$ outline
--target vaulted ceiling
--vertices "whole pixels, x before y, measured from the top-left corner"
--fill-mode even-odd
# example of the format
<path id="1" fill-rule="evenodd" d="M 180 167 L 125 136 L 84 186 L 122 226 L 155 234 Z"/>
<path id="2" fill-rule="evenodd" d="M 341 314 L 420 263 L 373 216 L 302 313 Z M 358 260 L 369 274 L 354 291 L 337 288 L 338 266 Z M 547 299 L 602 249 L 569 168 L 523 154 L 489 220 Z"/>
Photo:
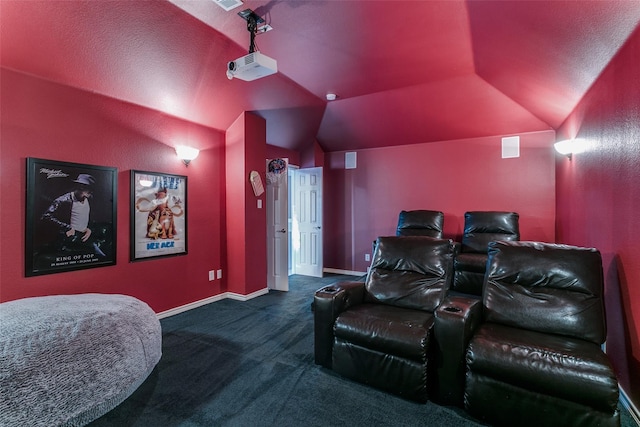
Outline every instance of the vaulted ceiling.
<path id="1" fill-rule="evenodd" d="M 640 1 L 397 1 L 279 0 L 249 1 L 228 12 L 211 0 L 129 1 L 0 1 L 1 66 L 143 106 L 223 131 L 244 111 L 251 111 L 267 119 L 267 143 L 300 151 L 316 140 L 326 152 L 520 133 L 558 128 L 640 22 Z M 227 62 L 247 54 L 249 37 L 245 21 L 236 13 L 250 7 L 274 29 L 256 37 L 258 49 L 278 62 L 278 74 L 250 82 L 225 77 Z M 337 101 L 326 102 L 327 92 L 337 93 Z"/>

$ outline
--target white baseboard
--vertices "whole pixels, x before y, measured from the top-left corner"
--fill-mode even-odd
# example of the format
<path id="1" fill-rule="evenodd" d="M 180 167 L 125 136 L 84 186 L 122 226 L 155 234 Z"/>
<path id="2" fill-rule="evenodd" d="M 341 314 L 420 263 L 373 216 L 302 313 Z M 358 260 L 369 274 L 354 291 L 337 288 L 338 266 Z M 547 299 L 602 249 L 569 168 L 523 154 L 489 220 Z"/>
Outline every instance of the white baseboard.
<path id="1" fill-rule="evenodd" d="M 269 293 L 269 288 L 265 288 L 246 295 L 231 292 L 227 292 L 200 300 L 196 301 L 155 314 L 161 319 L 179 314 L 186 311 L 228 298 L 239 301 L 246 301 Z M 353 271 L 347 270 L 324 268 L 322 272 L 358 276 L 360 276 L 367 274 L 366 272 Z"/>
<path id="2" fill-rule="evenodd" d="M 226 292 L 227 298 L 240 301 L 247 301 L 256 297 L 264 295 L 269 293 L 269 289 L 268 288 L 264 288 L 264 289 L 259 290 L 247 295 L 244 295 L 230 292 Z"/>
<path id="3" fill-rule="evenodd" d="M 325 268 L 324 267 L 323 272 L 327 273 L 340 274 L 358 276 L 362 276 L 367 274 L 367 272 L 361 272 L 357 271 L 345 270 L 329 268 Z"/>
<path id="4" fill-rule="evenodd" d="M 628 397 L 624 390 L 619 386 L 620 396 L 620 402 L 625 409 L 627 409 L 630 415 L 638 426 L 640 426 L 640 413 L 633 403 Z"/>
<path id="5" fill-rule="evenodd" d="M 227 292 L 190 303 L 164 311 L 156 314 L 158 319 L 162 319 L 168 317 L 215 302 L 220 301 L 227 298 L 240 301 L 247 301 L 256 297 L 267 294 L 270 291 L 266 288 L 260 290 L 247 295 L 244 295 L 231 292 Z"/>

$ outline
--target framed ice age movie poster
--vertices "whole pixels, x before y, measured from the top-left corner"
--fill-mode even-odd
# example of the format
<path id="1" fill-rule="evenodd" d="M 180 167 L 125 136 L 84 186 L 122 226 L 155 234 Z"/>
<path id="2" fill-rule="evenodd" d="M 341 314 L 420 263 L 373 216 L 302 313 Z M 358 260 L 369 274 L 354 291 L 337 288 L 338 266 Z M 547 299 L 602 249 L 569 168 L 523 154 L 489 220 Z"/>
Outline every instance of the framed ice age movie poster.
<path id="1" fill-rule="evenodd" d="M 116 232 L 117 168 L 56 161 L 33 158 L 27 158 L 25 276 L 41 275 L 111 265 L 116 264 Z"/>
<path id="2" fill-rule="evenodd" d="M 131 170 L 131 202 L 132 206 L 131 223 L 131 261 L 160 257 L 182 255 L 187 254 L 187 177 L 183 176 Z"/>

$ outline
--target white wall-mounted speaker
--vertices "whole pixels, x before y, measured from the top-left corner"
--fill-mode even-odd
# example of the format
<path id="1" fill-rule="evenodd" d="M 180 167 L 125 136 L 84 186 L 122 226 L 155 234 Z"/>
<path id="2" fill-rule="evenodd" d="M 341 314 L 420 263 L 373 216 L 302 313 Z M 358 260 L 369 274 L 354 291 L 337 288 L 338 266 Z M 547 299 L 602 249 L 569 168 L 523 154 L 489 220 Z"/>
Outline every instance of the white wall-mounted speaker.
<path id="1" fill-rule="evenodd" d="M 515 136 L 511 137 L 506 137 L 502 138 L 502 158 L 515 158 L 520 157 L 520 141 L 519 136 Z"/>
<path id="2" fill-rule="evenodd" d="M 355 169 L 357 166 L 357 153 L 355 152 L 346 152 L 345 155 L 345 169 Z"/>

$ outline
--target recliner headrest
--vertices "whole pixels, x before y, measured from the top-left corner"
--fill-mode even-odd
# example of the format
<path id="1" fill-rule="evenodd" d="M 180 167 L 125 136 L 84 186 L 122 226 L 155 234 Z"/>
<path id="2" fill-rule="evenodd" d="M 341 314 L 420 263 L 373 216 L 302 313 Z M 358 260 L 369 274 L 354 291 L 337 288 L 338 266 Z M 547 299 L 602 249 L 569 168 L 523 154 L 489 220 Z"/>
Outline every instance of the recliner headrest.
<path id="1" fill-rule="evenodd" d="M 464 232 L 462 238 L 462 252 L 469 252 L 486 253 L 488 249 L 488 244 L 492 241 L 500 240 L 511 241 L 516 241 L 520 239 L 519 224 L 519 214 L 515 212 L 483 211 L 471 211 L 465 213 L 465 221 Z"/>
<path id="2" fill-rule="evenodd" d="M 443 233 L 444 214 L 440 211 L 422 210 L 403 211 L 400 212 L 396 232 L 396 236 L 427 236 L 437 238 L 441 238 Z"/>

